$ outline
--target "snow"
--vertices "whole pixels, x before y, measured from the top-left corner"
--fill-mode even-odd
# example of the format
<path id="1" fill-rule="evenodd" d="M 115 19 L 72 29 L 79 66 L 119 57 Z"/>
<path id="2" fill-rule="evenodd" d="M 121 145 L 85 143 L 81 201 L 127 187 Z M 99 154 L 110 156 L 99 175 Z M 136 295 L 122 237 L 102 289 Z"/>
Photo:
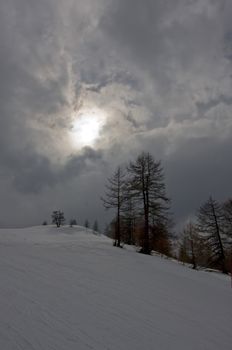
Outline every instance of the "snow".
<path id="1" fill-rule="evenodd" d="M 81 227 L 70 227 L 59 228 L 45 226 L 23 229 L 0 229 L 0 349 L 5 350 L 27 349 L 34 350 L 85 350 L 89 349 L 100 350 L 168 349 L 227 350 L 232 349 L 232 290 L 229 277 L 224 275 L 193 270 L 158 256 L 145 256 L 130 250 L 115 248 L 110 240 L 103 236 L 98 236 Z"/>

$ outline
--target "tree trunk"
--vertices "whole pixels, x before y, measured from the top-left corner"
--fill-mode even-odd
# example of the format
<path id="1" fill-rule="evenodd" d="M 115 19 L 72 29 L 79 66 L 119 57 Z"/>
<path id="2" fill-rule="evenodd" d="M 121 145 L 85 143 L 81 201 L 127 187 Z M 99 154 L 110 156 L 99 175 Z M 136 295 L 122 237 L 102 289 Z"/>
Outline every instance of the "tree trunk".
<path id="1" fill-rule="evenodd" d="M 145 220 L 144 225 L 144 238 L 143 253 L 148 254 L 150 254 L 149 239 L 149 215 L 147 207 L 145 205 L 144 212 L 144 216 Z"/>
<path id="2" fill-rule="evenodd" d="M 225 258 L 224 251 L 220 234 L 220 231 L 217 218 L 215 211 L 214 205 L 212 203 L 212 208 L 214 220 L 215 222 L 216 232 L 219 244 L 220 250 L 220 262 L 221 268 L 223 273 L 227 273 L 226 267 L 225 264 Z"/>
<path id="3" fill-rule="evenodd" d="M 120 247 L 121 245 L 120 228 L 121 230 L 120 225 L 120 208 L 118 205 L 117 214 L 117 247 Z"/>

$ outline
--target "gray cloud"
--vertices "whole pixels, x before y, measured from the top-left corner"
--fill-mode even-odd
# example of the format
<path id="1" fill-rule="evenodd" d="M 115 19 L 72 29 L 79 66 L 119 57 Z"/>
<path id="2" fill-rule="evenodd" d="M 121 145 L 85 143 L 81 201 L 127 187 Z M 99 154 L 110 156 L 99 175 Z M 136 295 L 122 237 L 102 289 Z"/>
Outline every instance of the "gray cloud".
<path id="1" fill-rule="evenodd" d="M 5 174 L 9 176 L 12 180 L 12 183 L 19 192 L 26 193 L 38 193 L 48 187 L 53 187 L 59 183 L 61 184 L 70 181 L 73 177 L 77 177 L 81 174 L 90 171 L 95 168 L 95 163 L 101 164 L 102 160 L 102 154 L 100 151 L 96 151 L 86 146 L 79 155 L 72 155 L 66 159 L 65 163 L 62 163 L 58 165 L 54 165 L 49 158 L 38 154 L 35 152 L 25 152 L 25 154 L 20 154 L 18 158 L 15 153 L 11 158 L 8 154 L 7 162 L 5 160 Z"/>
<path id="2" fill-rule="evenodd" d="M 230 139 L 225 142 L 221 142 L 215 141 L 214 144 L 210 138 L 204 138 L 195 140 L 187 140 L 183 143 L 181 148 L 175 156 L 171 156 L 165 161 L 168 186 L 173 202 L 173 206 L 176 217 L 180 218 L 184 221 L 189 215 L 195 214 L 200 205 L 212 194 L 219 200 L 223 200 L 232 194 L 228 191 L 228 186 L 232 172 L 232 167 L 229 161 L 230 155 L 230 151 L 232 144 Z"/>
<path id="3" fill-rule="evenodd" d="M 11 0 L 0 3 L 0 160 L 0 193 L 2 200 L 2 223 L 20 225 L 38 222 L 54 207 L 62 207 L 71 215 L 89 216 L 94 220 L 96 216 L 106 221 L 99 199 L 106 178 L 118 163 L 123 163 L 135 156 L 142 150 L 148 150 L 158 159 L 163 159 L 166 171 L 169 191 L 173 198 L 173 208 L 177 222 L 185 220 L 209 193 L 223 199 L 229 195 L 231 169 L 229 162 L 232 126 L 231 62 L 232 3 L 228 0 L 221 1 L 205 0 L 155 0 L 120 0 L 104 1 L 44 0 L 38 1 Z M 106 119 L 100 138 L 92 148 L 76 149 L 71 144 L 69 135 L 75 115 L 80 108 L 96 108 L 105 113 Z M 14 207 L 18 214 L 12 224 L 11 211 Z M 26 211 L 30 213 L 30 218 L 24 219 Z M 23 202 L 26 209 L 20 207 Z"/>
<path id="4" fill-rule="evenodd" d="M 231 106 L 232 104 L 232 96 L 219 95 L 217 98 L 210 100 L 206 102 L 198 102 L 197 101 L 196 106 L 198 110 L 198 115 L 201 116 L 205 115 L 206 112 L 219 105 L 219 104 L 223 104 L 227 106 Z"/>

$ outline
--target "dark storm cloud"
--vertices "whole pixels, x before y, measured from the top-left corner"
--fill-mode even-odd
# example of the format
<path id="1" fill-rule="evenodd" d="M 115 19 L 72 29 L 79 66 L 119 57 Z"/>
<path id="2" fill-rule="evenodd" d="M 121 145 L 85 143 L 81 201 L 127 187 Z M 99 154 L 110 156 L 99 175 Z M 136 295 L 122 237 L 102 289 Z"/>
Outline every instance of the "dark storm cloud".
<path id="1" fill-rule="evenodd" d="M 73 178 L 78 176 L 83 173 L 93 170 L 96 162 L 101 163 L 102 159 L 102 154 L 100 151 L 96 151 L 88 147 L 84 148 L 80 154 L 68 158 L 65 163 L 58 166 L 54 166 L 49 158 L 42 155 L 36 154 L 36 152 L 25 152 L 25 154 L 10 156 L 8 154 L 8 160 L 5 166 L 5 172 L 11 179 L 13 184 L 19 192 L 26 193 L 38 193 L 47 188 L 56 186 L 58 182 L 62 187 L 62 183 L 69 181 Z"/>
<path id="2" fill-rule="evenodd" d="M 170 156 L 165 162 L 166 173 L 169 192 L 172 199 L 176 217 L 181 221 L 196 213 L 200 205 L 212 194 L 216 199 L 223 200 L 231 195 L 231 191 L 229 185 L 232 172 L 232 166 L 230 160 L 230 151 L 232 147 L 232 141 L 228 140 L 224 142 L 215 141 L 214 144 L 210 138 L 203 138 L 195 140 L 187 140 L 183 142 L 182 146 L 174 156 Z"/>
<path id="3" fill-rule="evenodd" d="M 77 155 L 72 156 L 68 159 L 66 164 L 61 173 L 61 178 L 62 178 L 67 181 L 70 177 L 75 177 L 79 175 L 81 173 L 85 173 L 94 169 L 94 168 L 97 162 L 98 166 L 104 164 L 103 155 L 102 151 L 96 150 L 93 149 L 89 147 L 85 147 L 82 151 L 82 153 Z"/>
<path id="4" fill-rule="evenodd" d="M 17 167 L 14 172 L 12 176 L 13 183 L 17 190 L 24 193 L 38 193 L 42 190 L 47 186 L 54 186 L 57 181 L 54 171 L 51 166 L 49 159 L 43 156 L 33 153 L 31 156 L 27 155 L 26 158 L 20 157 L 20 162 L 15 161 L 13 166 Z M 11 173 L 13 168 L 11 167 Z"/>

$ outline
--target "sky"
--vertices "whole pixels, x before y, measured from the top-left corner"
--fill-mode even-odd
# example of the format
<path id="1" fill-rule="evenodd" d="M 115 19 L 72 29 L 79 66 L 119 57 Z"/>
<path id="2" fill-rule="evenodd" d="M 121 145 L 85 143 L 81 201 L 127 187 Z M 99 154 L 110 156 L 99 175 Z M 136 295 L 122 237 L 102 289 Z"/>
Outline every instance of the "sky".
<path id="1" fill-rule="evenodd" d="M 168 195 L 172 201 L 172 212 L 177 226 L 195 214 L 198 207 L 211 195 L 221 202 L 231 196 L 232 99 L 232 0 L 39 0 L 0 0 L 0 215 L 0 226 L 23 226 L 40 224 L 45 220 L 50 221 L 52 210 L 62 209 L 67 219 L 74 218 L 82 225 L 87 217 L 91 224 L 97 218 L 102 229 L 109 217 L 100 200 L 107 179 L 118 166 L 136 158 L 143 151 L 149 152 L 163 164 Z"/>

